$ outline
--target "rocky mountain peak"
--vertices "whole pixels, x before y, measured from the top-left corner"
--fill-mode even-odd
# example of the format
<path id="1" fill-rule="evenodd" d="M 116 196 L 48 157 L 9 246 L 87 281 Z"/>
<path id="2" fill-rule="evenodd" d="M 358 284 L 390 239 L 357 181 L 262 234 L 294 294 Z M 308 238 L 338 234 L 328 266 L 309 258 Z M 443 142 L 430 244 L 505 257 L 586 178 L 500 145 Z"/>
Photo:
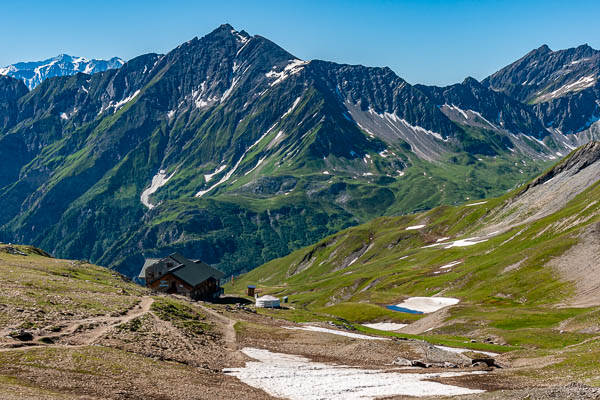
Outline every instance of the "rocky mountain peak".
<path id="1" fill-rule="evenodd" d="M 553 52 L 547 44 L 544 44 L 535 50 L 534 51 L 539 54 L 549 53 Z"/>
<path id="2" fill-rule="evenodd" d="M 476 79 L 472 77 L 468 76 L 469 77 L 466 77 L 462 83 L 464 85 L 466 85 L 470 87 L 482 87 L 481 83 Z"/>

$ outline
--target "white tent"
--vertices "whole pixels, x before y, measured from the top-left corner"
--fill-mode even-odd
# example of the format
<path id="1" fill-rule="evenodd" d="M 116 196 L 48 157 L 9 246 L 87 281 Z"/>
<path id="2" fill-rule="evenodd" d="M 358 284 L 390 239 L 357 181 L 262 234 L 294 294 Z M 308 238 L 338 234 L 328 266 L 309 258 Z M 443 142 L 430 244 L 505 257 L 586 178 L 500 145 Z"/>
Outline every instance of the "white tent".
<path id="1" fill-rule="evenodd" d="M 258 297 L 256 299 L 256 307 L 265 308 L 276 308 L 280 307 L 280 299 L 276 297 L 268 295 L 264 295 L 266 296 Z"/>

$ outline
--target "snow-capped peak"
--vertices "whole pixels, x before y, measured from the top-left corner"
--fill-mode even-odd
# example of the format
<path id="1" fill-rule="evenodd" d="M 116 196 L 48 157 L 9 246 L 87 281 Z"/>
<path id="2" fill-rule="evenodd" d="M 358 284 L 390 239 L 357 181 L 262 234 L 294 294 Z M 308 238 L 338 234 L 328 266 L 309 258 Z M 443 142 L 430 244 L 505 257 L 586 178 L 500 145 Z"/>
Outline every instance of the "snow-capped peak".
<path id="1" fill-rule="evenodd" d="M 0 75 L 7 75 L 18 79 L 22 79 L 27 86 L 32 89 L 49 77 L 73 75 L 79 72 L 90 74 L 104 71 L 110 69 L 119 68 L 125 63 L 122 59 L 115 57 L 108 60 L 96 59 L 90 59 L 83 57 L 76 57 L 65 54 L 61 54 L 57 56 L 43 61 L 25 62 L 16 63 L 0 69 Z"/>

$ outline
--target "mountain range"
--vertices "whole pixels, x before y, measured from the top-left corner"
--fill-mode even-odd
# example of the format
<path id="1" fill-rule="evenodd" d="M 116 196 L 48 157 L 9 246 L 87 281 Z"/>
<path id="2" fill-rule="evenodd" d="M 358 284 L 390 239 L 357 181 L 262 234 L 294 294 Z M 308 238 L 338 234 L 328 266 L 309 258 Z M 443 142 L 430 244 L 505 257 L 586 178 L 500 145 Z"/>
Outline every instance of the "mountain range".
<path id="1" fill-rule="evenodd" d="M 61 54 L 55 57 L 41 61 L 29 62 L 21 62 L 9 65 L 0 69 L 0 75 L 6 75 L 14 78 L 23 80 L 29 89 L 33 89 L 44 80 L 52 77 L 61 76 L 72 75 L 79 72 L 91 74 L 121 67 L 125 62 L 116 56 L 108 60 L 94 59 L 90 60 L 84 57 L 75 57 L 65 54 Z"/>
<path id="2" fill-rule="evenodd" d="M 229 273 L 241 273 L 340 230 L 383 215 L 396 215 L 425 210 L 441 204 L 460 204 L 470 200 L 500 195 L 535 176 L 557 159 L 600 135 L 599 52 L 587 46 L 554 52 L 545 45 L 480 82 L 472 78 L 446 88 L 410 84 L 388 69 L 299 59 L 267 39 L 224 24 L 206 36 L 189 40 L 166 54 L 147 54 L 134 58 L 118 68 L 90 74 L 82 72 L 45 79 L 31 91 L 21 80 L 0 76 L 0 208 L 0 240 L 34 244 L 65 258 L 87 258 L 133 276 L 147 256 L 162 256 L 174 250 L 202 259 Z"/>

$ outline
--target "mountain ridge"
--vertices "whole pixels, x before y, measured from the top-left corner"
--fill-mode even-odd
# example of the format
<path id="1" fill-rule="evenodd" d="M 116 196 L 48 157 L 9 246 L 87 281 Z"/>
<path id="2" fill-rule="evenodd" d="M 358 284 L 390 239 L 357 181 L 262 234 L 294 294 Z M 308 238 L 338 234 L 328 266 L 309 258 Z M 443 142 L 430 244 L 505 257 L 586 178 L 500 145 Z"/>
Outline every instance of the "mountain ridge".
<path id="1" fill-rule="evenodd" d="M 99 59 L 88 59 L 84 57 L 75 57 L 63 53 L 56 56 L 42 61 L 20 62 L 0 68 L 0 75 L 10 76 L 24 81 L 28 88 L 32 90 L 46 79 L 57 76 L 61 76 L 72 75 L 79 72 L 90 74 L 104 71 L 108 69 L 119 68 L 124 64 L 124 60 L 118 57 L 114 57 L 107 60 Z"/>
<path id="2" fill-rule="evenodd" d="M 223 25 L 207 35 L 184 43 L 165 55 L 149 54 L 133 58 L 120 68 L 89 75 L 83 73 L 49 79 L 7 106 L 14 114 L 2 115 L 6 125 L 0 136 L 0 188 L 0 204 L 6 211 L 0 219 L 0 234 L 6 241 L 34 243 L 64 257 L 91 259 L 132 275 L 144 256 L 159 256 L 174 250 L 191 253 L 232 273 L 246 270 L 341 229 L 380 216 L 406 213 L 503 193 L 534 174 L 588 136 L 566 135 L 541 125 L 529 107 L 470 80 L 444 89 L 409 84 L 389 69 L 300 60 L 268 39 Z"/>

